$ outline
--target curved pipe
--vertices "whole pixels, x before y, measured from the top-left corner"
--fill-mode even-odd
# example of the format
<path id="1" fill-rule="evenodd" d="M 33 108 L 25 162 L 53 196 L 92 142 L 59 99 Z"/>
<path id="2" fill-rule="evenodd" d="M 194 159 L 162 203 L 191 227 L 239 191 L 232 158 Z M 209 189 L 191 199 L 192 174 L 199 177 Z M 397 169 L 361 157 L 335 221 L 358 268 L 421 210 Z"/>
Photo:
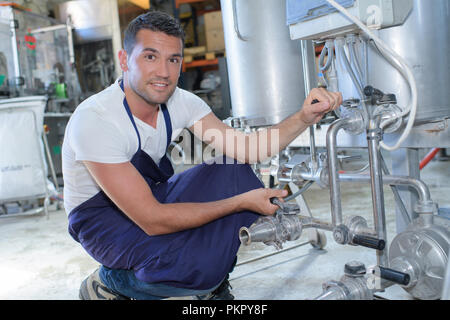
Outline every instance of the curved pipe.
<path id="1" fill-rule="evenodd" d="M 415 189 L 419 197 L 419 201 L 426 202 L 431 201 L 430 191 L 427 186 L 422 180 L 416 179 L 410 177 L 390 175 L 384 175 L 382 179 L 383 179 L 383 184 L 396 185 L 404 185 L 409 186 Z M 341 181 L 354 182 L 366 182 L 371 180 L 370 175 L 354 174 L 345 174 L 339 174 L 339 178 Z"/>
<path id="2" fill-rule="evenodd" d="M 329 177 L 330 195 L 331 207 L 332 223 L 334 227 L 342 223 L 342 216 L 341 197 L 340 190 L 338 169 L 337 148 L 337 134 L 339 130 L 344 128 L 352 122 L 346 118 L 341 118 L 332 123 L 329 128 L 326 135 L 326 142 L 328 158 Z"/>

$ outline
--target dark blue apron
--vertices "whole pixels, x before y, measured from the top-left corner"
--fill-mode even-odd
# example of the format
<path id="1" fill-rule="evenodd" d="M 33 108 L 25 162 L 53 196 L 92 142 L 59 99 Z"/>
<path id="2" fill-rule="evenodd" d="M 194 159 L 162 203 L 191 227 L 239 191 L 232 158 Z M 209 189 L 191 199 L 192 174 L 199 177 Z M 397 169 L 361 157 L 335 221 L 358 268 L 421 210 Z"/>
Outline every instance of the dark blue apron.
<path id="1" fill-rule="evenodd" d="M 108 198 L 104 192 L 100 192 L 72 210 L 69 215 L 69 234 L 96 260 L 108 268 L 134 270 L 137 279 L 150 283 L 161 283 L 182 288 L 203 290 L 212 288 L 222 281 L 231 269 L 240 245 L 238 231 L 243 226 L 249 226 L 258 218 L 258 214 L 248 211 L 231 214 L 199 227 L 165 235 L 149 236 L 132 221 Z M 139 147 L 131 162 L 146 180 L 157 200 L 162 203 L 193 202 L 207 202 L 225 199 L 263 186 L 248 165 L 235 163 L 231 164 L 216 164 L 202 164 L 173 176 L 173 169 L 169 159 L 165 155 L 158 166 L 141 148 L 140 136 L 126 99 L 123 104 L 138 136 Z M 162 103 L 161 108 L 164 115 L 167 133 L 167 147 L 170 143 L 172 132 L 171 120 L 167 107 Z"/>

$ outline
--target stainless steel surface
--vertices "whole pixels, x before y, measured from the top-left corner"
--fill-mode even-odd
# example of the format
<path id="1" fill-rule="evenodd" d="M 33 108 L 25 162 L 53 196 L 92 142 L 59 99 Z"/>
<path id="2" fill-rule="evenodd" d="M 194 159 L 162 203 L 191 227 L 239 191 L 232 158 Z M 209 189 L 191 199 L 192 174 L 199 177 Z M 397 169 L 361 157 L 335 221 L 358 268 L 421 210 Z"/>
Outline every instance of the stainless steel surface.
<path id="1" fill-rule="evenodd" d="M 237 117 L 245 117 L 249 126 L 269 125 L 277 123 L 301 109 L 305 96 L 300 41 L 290 41 L 288 25 L 286 27 L 286 12 L 285 1 L 273 0 L 267 0 L 263 2 L 259 0 L 240 0 L 234 1 L 222 0 L 221 3 L 227 59 L 232 107 L 232 116 Z M 310 57 L 314 57 L 312 50 L 312 43 L 309 43 Z M 236 32 L 235 25 L 238 20 L 239 36 Z M 313 69 L 314 59 L 310 59 L 311 69 Z M 235 10 L 232 9 L 235 2 Z M 239 38 L 245 38 L 245 42 Z"/>
<path id="2" fill-rule="evenodd" d="M 59 191 L 59 186 L 53 162 L 50 151 L 46 134 L 45 130 L 42 134 L 42 138 L 44 145 L 45 150 L 50 170 L 54 185 L 57 191 L 58 189 Z"/>
<path id="3" fill-rule="evenodd" d="M 412 11 L 403 25 L 378 31 L 378 36 L 399 55 L 404 58 L 413 71 L 414 76 L 418 84 L 418 110 L 415 121 L 422 121 L 430 119 L 450 117 L 450 91 L 448 87 L 450 80 L 450 61 L 449 57 L 450 51 L 450 30 L 448 22 L 450 18 L 450 2 L 446 0 L 435 0 L 431 2 L 424 0 L 415 0 Z M 407 83 L 397 70 L 390 65 L 385 59 L 381 57 L 371 43 L 369 50 L 369 84 L 386 92 L 395 93 L 398 101 L 398 105 L 404 108 L 408 105 L 410 95 Z"/>
<path id="4" fill-rule="evenodd" d="M 103 0 L 78 0 L 74 1 L 69 1 L 59 4 L 59 9 L 58 16 L 61 21 L 66 21 L 70 18 L 71 23 L 75 29 L 76 42 L 79 43 L 102 40 L 112 38 L 113 34 L 112 19 L 114 12 L 114 3 L 117 1 Z"/>
<path id="5" fill-rule="evenodd" d="M 74 28 L 74 42 L 78 44 L 84 44 L 104 40 L 111 40 L 114 57 L 115 77 L 119 77 L 120 65 L 117 52 L 122 48 L 121 30 L 120 26 L 118 5 L 117 0 L 78 0 L 74 1 L 67 1 L 58 5 L 57 16 L 62 21 L 70 21 Z"/>
<path id="6" fill-rule="evenodd" d="M 367 133 L 370 171 L 372 195 L 373 211 L 374 224 L 378 239 L 387 240 L 385 211 L 384 202 L 383 182 L 381 165 L 380 154 L 380 142 L 382 138 L 382 132 L 379 128 L 379 122 L 372 119 L 369 122 L 368 132 Z M 377 264 L 380 266 L 388 266 L 387 253 L 387 249 L 382 250 L 377 250 Z"/>
<path id="7" fill-rule="evenodd" d="M 14 72 L 16 77 L 19 77 L 21 74 L 20 64 L 18 51 L 17 44 L 18 42 L 16 29 L 14 21 L 15 19 L 14 12 L 12 8 L 13 7 L 6 7 L 2 10 L 6 10 L 9 11 L 10 30 L 11 40 L 11 47 L 13 52 L 13 56 Z"/>
<path id="8" fill-rule="evenodd" d="M 389 260 L 392 268 L 409 274 L 412 280 L 409 285 L 403 288 L 414 297 L 420 299 L 440 299 L 444 283 L 445 274 L 449 258 L 448 254 L 450 246 L 450 220 L 438 216 L 428 215 L 421 215 L 408 226 L 407 230 L 397 235 L 392 241 L 389 254 Z"/>
<path id="9" fill-rule="evenodd" d="M 283 242 L 297 240 L 301 235 L 303 228 L 300 218 L 295 214 L 278 214 L 274 216 L 263 216 L 257 219 L 249 228 L 243 226 L 239 231 L 239 236 L 240 240 L 243 245 L 249 245 L 256 242 L 262 242 L 267 245 L 272 245 L 281 250 Z"/>
<path id="10" fill-rule="evenodd" d="M 305 96 L 307 96 L 311 90 L 311 85 L 310 81 L 311 77 L 310 59 L 308 49 L 308 43 L 305 39 L 300 41 L 301 46 L 302 64 L 303 69 L 303 73 L 305 92 Z M 309 127 L 310 137 L 310 152 L 312 165 L 315 167 L 317 166 L 316 151 L 314 133 L 314 125 Z"/>
<path id="11" fill-rule="evenodd" d="M 339 130 L 344 128 L 349 124 L 349 120 L 344 118 L 345 119 L 340 119 L 331 124 L 327 131 L 327 142 L 326 144 L 328 156 L 329 184 L 330 190 L 331 211 L 332 221 L 332 225 L 335 226 L 342 224 L 342 211 L 340 190 L 338 170 L 337 149 L 337 144 L 336 140 L 337 136 Z"/>
<path id="12" fill-rule="evenodd" d="M 344 275 L 339 281 L 330 281 L 324 284 L 323 287 L 324 292 L 313 300 L 373 300 L 373 294 L 372 290 L 368 287 L 368 283 L 367 277 L 362 276 L 358 277 L 352 277 Z"/>
<path id="13" fill-rule="evenodd" d="M 239 23 L 237 9 L 237 0 L 232 0 L 233 11 L 233 15 L 234 29 L 239 40 L 245 41 L 248 40 L 244 38 L 241 34 L 239 28 Z"/>
<path id="14" fill-rule="evenodd" d="M 442 296 L 441 299 L 444 300 L 450 300 L 450 263 L 448 260 L 447 262 L 447 266 L 445 278 L 443 286 Z M 449 250 L 448 256 L 450 255 L 450 251 Z"/>
<path id="15" fill-rule="evenodd" d="M 346 225 L 349 231 L 352 236 L 353 239 L 353 235 L 364 235 L 369 236 L 376 237 L 377 235 L 375 231 L 368 227 L 367 222 L 363 217 L 359 216 L 347 216 L 344 220 L 344 225 Z"/>

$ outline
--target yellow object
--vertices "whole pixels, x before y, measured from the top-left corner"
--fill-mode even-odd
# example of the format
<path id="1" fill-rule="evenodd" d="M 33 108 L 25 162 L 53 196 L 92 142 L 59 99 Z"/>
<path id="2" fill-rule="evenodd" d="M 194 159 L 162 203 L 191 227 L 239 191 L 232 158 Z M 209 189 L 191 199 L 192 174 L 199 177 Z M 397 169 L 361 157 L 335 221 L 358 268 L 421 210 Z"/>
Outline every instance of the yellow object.
<path id="1" fill-rule="evenodd" d="M 208 60 L 214 60 L 216 56 L 214 52 L 208 52 L 207 54 L 206 52 L 205 59 Z"/>
<path id="2" fill-rule="evenodd" d="M 204 46 L 196 46 L 198 47 L 185 48 L 184 51 L 184 55 L 200 55 L 205 54 L 206 50 L 206 47 Z"/>
<path id="3" fill-rule="evenodd" d="M 150 9 L 150 0 L 127 0 L 130 2 L 144 9 Z"/>

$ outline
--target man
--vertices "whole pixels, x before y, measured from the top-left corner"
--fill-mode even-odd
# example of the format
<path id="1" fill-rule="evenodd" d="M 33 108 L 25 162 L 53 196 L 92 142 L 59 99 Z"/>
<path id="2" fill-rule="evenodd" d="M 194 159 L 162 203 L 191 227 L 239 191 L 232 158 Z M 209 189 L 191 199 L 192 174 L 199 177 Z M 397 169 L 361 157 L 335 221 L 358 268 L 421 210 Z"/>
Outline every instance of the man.
<path id="1" fill-rule="evenodd" d="M 149 12 L 134 19 L 125 31 L 124 48 L 118 53 L 123 76 L 108 88 L 86 100 L 77 107 L 67 126 L 63 146 L 63 169 L 65 188 L 65 207 L 69 217 L 69 233 L 102 266 L 83 282 L 80 289 L 80 299 L 161 299 L 166 297 L 191 295 L 211 299 L 232 299 L 227 278 L 236 261 L 236 254 L 239 247 L 238 231 L 241 226 L 249 226 L 261 215 L 273 215 L 278 207 L 269 202 L 272 197 L 284 197 L 287 191 L 265 189 L 248 165 L 235 162 L 231 164 L 202 164 L 176 175 L 165 153 L 170 142 L 186 127 L 225 156 L 249 162 L 254 154 L 258 154 L 258 145 L 247 143 L 253 138 L 261 138 L 257 132 L 248 135 L 232 130 L 234 136 L 246 142 L 244 147 L 236 146 L 226 138 L 231 128 L 222 123 L 201 99 L 190 93 L 177 87 L 183 56 L 183 30 L 176 20 L 163 12 Z M 280 138 L 278 152 L 310 125 L 318 121 L 324 114 L 340 105 L 343 99 L 339 93 L 330 93 L 323 89 L 314 89 L 307 98 L 301 110 L 289 118 L 267 130 L 267 145 L 273 145 L 275 137 Z M 320 102 L 311 106 L 312 99 L 316 99 Z M 211 130 L 222 134 L 211 135 Z M 254 160 L 264 160 L 258 156 Z"/>

